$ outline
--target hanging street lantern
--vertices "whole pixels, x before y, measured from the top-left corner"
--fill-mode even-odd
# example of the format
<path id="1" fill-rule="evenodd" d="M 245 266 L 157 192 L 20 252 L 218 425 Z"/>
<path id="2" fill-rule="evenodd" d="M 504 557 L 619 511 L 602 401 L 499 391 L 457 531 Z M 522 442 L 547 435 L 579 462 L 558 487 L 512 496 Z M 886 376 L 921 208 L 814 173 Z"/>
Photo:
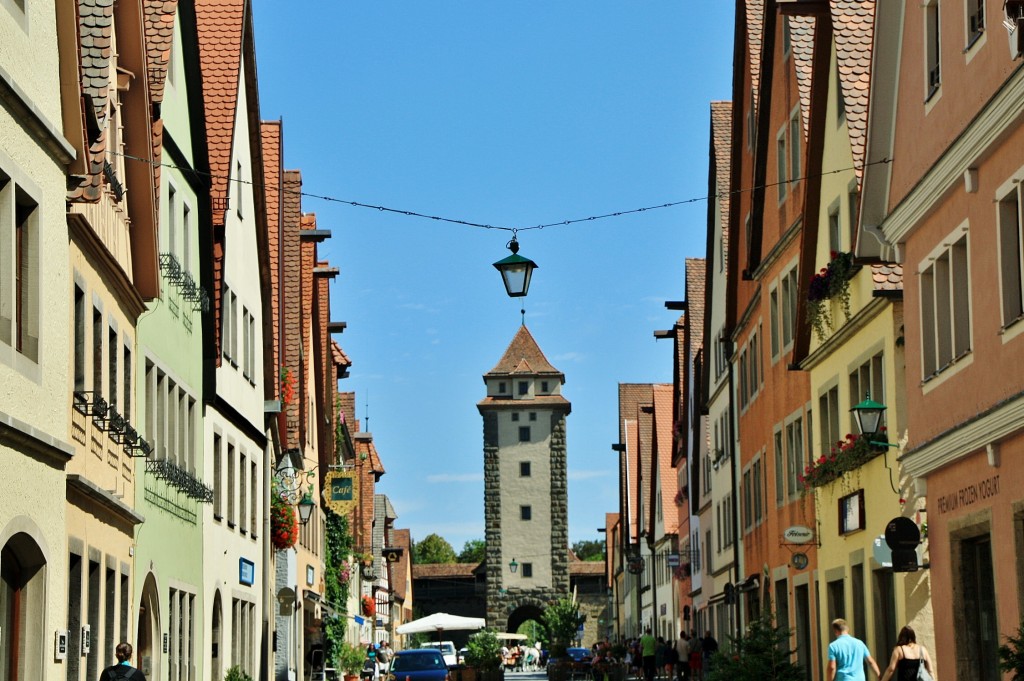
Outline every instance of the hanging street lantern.
<path id="1" fill-rule="evenodd" d="M 309 492 L 307 492 L 297 504 L 301 524 L 306 526 L 311 516 L 315 505 Z"/>
<path id="2" fill-rule="evenodd" d="M 510 562 L 509 564 L 509 568 L 511 573 L 514 574 L 516 573 L 519 565 L 516 561 L 514 557 Z"/>
<path id="3" fill-rule="evenodd" d="M 522 297 L 527 295 L 533 270 L 538 267 L 535 262 L 518 254 L 519 245 L 514 232 L 513 236 L 506 246 L 513 253 L 511 255 L 493 264 L 493 265 L 501 274 L 506 291 L 509 297 Z"/>
<path id="4" fill-rule="evenodd" d="M 862 435 L 874 444 L 874 441 L 880 439 L 883 415 L 887 408 L 885 405 L 874 401 L 870 399 L 870 393 L 867 393 L 864 400 L 850 409 L 855 415 Z"/>

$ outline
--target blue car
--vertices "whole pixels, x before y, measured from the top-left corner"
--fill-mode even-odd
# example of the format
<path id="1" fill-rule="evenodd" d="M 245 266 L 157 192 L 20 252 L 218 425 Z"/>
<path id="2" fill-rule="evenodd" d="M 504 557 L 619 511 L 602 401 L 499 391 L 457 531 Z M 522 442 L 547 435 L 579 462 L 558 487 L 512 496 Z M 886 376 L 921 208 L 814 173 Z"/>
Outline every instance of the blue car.
<path id="1" fill-rule="evenodd" d="M 450 681 L 448 668 L 440 651 L 436 649 L 421 649 L 398 651 L 392 659 L 388 679 L 392 681 L 442 681 Z"/>

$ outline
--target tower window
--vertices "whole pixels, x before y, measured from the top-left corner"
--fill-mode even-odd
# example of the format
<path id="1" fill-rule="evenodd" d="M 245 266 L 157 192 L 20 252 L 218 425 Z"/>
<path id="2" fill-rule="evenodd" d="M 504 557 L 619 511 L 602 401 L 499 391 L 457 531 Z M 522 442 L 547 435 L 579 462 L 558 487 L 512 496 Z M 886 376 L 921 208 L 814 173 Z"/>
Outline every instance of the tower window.
<path id="1" fill-rule="evenodd" d="M 520 419 L 520 414 L 517 412 L 513 412 L 511 415 L 511 420 L 514 422 L 518 422 Z"/>
<path id="2" fill-rule="evenodd" d="M 520 508 L 520 514 L 521 520 L 528 521 L 532 519 L 532 507 L 528 505 L 521 505 Z"/>
<path id="3" fill-rule="evenodd" d="M 541 384 L 541 391 L 545 393 L 549 392 L 549 382 L 547 381 L 542 381 Z"/>
<path id="4" fill-rule="evenodd" d="M 522 577 L 527 578 L 532 578 L 533 574 L 532 573 L 532 563 L 522 563 Z"/>
<path id="5" fill-rule="evenodd" d="M 529 390 L 529 381 L 519 381 L 517 390 L 519 395 L 527 395 Z"/>
<path id="6" fill-rule="evenodd" d="M 531 463 L 528 461 L 520 462 L 520 477 L 531 477 Z"/>
<path id="7" fill-rule="evenodd" d="M 499 382 L 498 384 L 498 388 L 497 390 L 498 394 L 506 394 L 507 383 L 503 382 Z"/>
<path id="8" fill-rule="evenodd" d="M 519 426 L 519 442 L 530 442 L 531 438 L 530 427 L 528 426 Z"/>
<path id="9" fill-rule="evenodd" d="M 537 413 L 535 412 L 529 412 L 529 420 L 532 421 L 536 421 L 537 419 Z"/>

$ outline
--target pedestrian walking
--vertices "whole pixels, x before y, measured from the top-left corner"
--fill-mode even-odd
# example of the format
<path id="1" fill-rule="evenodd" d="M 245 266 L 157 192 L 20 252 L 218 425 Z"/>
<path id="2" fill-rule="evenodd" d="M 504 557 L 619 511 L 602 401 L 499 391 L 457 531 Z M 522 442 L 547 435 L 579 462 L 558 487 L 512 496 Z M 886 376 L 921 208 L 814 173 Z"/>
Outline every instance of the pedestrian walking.
<path id="1" fill-rule="evenodd" d="M 655 673 L 655 656 L 657 648 L 657 642 L 651 633 L 651 628 L 647 627 L 639 642 L 642 661 L 642 668 L 645 681 L 653 681 Z"/>
<path id="2" fill-rule="evenodd" d="M 703 659 L 702 652 L 703 642 L 701 638 L 697 636 L 696 630 L 692 630 L 689 645 L 689 658 L 691 678 L 700 681 L 703 677 Z"/>
<path id="3" fill-rule="evenodd" d="M 680 638 L 676 641 L 675 646 L 677 657 L 677 679 L 680 681 L 688 681 L 690 677 L 689 650 L 689 637 L 684 629 L 680 634 Z"/>
<path id="4" fill-rule="evenodd" d="M 892 652 L 889 664 L 881 677 L 881 681 L 917 681 L 924 678 L 921 674 L 922 665 L 929 677 L 933 674 L 930 657 L 927 650 L 916 642 L 916 633 L 909 625 L 903 627 L 898 634 L 897 645 Z"/>
<path id="5" fill-rule="evenodd" d="M 142 671 L 132 666 L 129 662 L 133 652 L 133 648 L 131 644 L 126 642 L 122 642 L 117 645 L 115 649 L 115 656 L 119 663 L 106 668 L 100 675 L 99 681 L 146 681 L 146 678 Z"/>
<path id="6" fill-rule="evenodd" d="M 718 642 L 713 636 L 710 630 L 707 630 L 702 641 L 702 661 L 703 673 L 705 676 L 711 673 L 712 661 L 713 656 L 717 653 L 719 646 Z"/>
<path id="7" fill-rule="evenodd" d="M 864 670 L 864 662 L 869 665 L 877 677 L 881 676 L 878 665 L 872 657 L 865 643 L 850 634 L 847 622 L 843 619 L 837 619 L 832 622 L 832 629 L 835 639 L 828 645 L 828 656 L 827 681 L 866 681 Z"/>

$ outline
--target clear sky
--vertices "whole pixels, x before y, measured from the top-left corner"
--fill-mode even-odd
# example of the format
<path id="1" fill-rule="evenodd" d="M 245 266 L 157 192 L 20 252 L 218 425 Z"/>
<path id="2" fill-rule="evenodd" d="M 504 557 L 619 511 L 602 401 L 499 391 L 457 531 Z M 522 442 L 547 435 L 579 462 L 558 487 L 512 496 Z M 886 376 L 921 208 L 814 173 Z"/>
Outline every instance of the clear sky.
<path id="1" fill-rule="evenodd" d="M 498 226 L 523 227 L 703 197 L 707 194 L 709 104 L 731 98 L 733 3 L 726 0 L 621 0 L 391 1 L 312 0 L 298 3 L 253 0 L 262 118 L 283 119 L 285 167 L 302 170 L 305 192 Z M 518 233 L 522 254 L 539 263 L 527 299 L 508 299 L 492 263 L 506 256 L 510 233 L 403 216 L 305 197 L 302 204 L 333 237 L 320 248 L 341 271 L 332 286 L 332 319 L 349 323 L 338 340 L 354 363 L 341 388 L 357 393 L 357 415 L 372 433 L 387 472 L 379 485 L 416 541 L 437 531 L 459 551 L 466 540 L 483 537 L 482 420 L 475 405 L 484 395 L 482 376 L 497 363 L 520 324 L 520 305 L 525 300 L 526 324 L 551 362 L 566 375 L 565 396 L 573 403 L 568 422 L 570 541 L 599 538 L 605 513 L 617 510 L 616 459 L 609 445 L 617 439 L 617 384 L 672 381 L 671 342 L 653 340 L 653 330 L 671 328 L 679 313 L 664 309 L 664 301 L 683 299 L 684 258 L 704 255 L 707 204 L 704 200 L 649 212 Z"/>

